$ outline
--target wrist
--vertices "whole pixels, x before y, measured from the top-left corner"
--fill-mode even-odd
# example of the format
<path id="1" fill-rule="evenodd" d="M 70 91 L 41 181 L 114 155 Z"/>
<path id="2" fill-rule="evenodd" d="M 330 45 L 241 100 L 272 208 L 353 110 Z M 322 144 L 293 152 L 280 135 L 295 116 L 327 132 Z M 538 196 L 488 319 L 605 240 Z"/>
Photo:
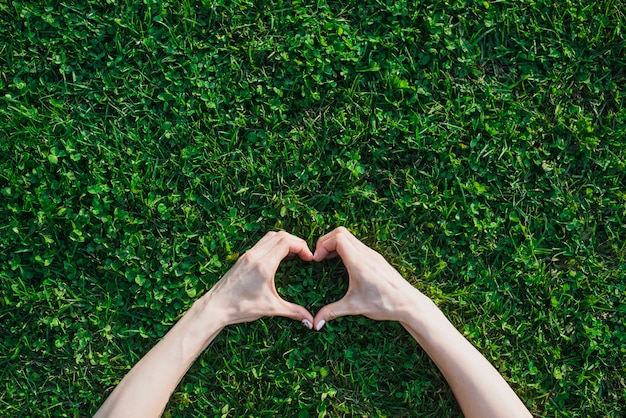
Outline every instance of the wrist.
<path id="1" fill-rule="evenodd" d="M 425 299 L 420 306 L 407 314 L 401 322 L 402 325 L 427 352 L 432 356 L 433 346 L 446 341 L 457 341 L 457 338 L 460 334 L 434 302 L 424 296 Z"/>
<path id="2" fill-rule="evenodd" d="M 232 324 L 231 316 L 227 308 L 219 304 L 218 298 L 214 297 L 213 293 L 210 291 L 203 295 L 200 299 L 196 300 L 189 311 L 195 322 L 207 329 L 207 332 L 211 332 L 216 329 L 220 330 L 226 326 Z"/>
<path id="3" fill-rule="evenodd" d="M 185 313 L 165 336 L 157 346 L 161 350 L 172 351 L 169 355 L 181 359 L 185 362 L 190 364 L 210 343 L 225 325 L 223 320 L 219 314 L 214 314 L 212 305 L 202 298 L 195 302 L 189 310 Z"/>
<path id="4" fill-rule="evenodd" d="M 410 302 L 405 308 L 400 310 L 398 320 L 407 330 L 419 333 L 426 333 L 430 327 L 435 326 L 439 323 L 442 318 L 445 320 L 445 316 L 433 301 L 415 288 L 415 292 L 410 294 Z"/>

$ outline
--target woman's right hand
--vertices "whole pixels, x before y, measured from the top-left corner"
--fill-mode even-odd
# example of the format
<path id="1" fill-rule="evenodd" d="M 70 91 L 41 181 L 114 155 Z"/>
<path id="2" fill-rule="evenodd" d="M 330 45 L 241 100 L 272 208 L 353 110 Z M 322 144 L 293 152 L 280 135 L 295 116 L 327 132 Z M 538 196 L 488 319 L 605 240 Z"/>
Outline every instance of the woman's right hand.
<path id="1" fill-rule="evenodd" d="M 402 321 L 410 310 L 414 310 L 421 301 L 429 299 L 407 282 L 381 255 L 364 244 L 344 227 L 339 227 L 318 240 L 313 260 L 319 261 L 340 256 L 349 274 L 349 287 L 344 297 L 338 301 L 324 306 L 316 315 L 314 319 L 314 326 L 316 330 L 320 330 L 328 320 L 350 315 L 362 315 L 375 320 L 385 320 Z"/>

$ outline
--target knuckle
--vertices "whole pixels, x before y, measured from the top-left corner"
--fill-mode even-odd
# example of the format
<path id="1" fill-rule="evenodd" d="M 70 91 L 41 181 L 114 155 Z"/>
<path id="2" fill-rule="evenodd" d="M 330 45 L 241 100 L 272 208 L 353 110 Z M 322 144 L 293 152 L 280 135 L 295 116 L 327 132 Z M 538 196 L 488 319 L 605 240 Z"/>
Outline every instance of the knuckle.
<path id="1" fill-rule="evenodd" d="M 329 309 L 330 310 L 327 310 L 326 316 L 327 320 L 333 320 L 337 318 L 337 316 L 334 311 Z"/>
<path id="2" fill-rule="evenodd" d="M 278 231 L 274 233 L 274 238 L 277 240 L 275 245 L 283 245 L 286 240 L 288 239 L 289 235 L 289 234 L 284 231 Z"/>
<path id="3" fill-rule="evenodd" d="M 341 226 L 337 228 L 336 229 L 337 234 L 344 234 L 349 233 L 348 229 L 346 227 L 342 226 Z"/>
<path id="4" fill-rule="evenodd" d="M 271 268 L 266 264 L 268 263 L 263 263 L 256 259 L 250 267 L 251 268 L 251 272 L 256 275 L 265 278 L 271 276 L 272 272 L 271 273 Z"/>
<path id="5" fill-rule="evenodd" d="M 243 255 L 239 257 L 238 262 L 248 265 L 254 262 L 256 258 L 253 251 L 251 250 L 247 250 Z"/>

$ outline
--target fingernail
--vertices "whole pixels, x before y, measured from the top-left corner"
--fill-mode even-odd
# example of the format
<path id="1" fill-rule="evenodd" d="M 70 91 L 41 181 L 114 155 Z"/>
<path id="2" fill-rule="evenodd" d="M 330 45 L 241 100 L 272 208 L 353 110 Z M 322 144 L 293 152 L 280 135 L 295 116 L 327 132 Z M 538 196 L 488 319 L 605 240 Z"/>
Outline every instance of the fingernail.
<path id="1" fill-rule="evenodd" d="M 324 320 L 320 320 L 317 325 L 316 328 L 317 331 L 320 331 L 325 324 L 327 322 Z"/>
<path id="2" fill-rule="evenodd" d="M 312 329 L 313 328 L 312 323 L 308 320 L 307 319 L 303 319 L 302 322 L 308 329 Z"/>

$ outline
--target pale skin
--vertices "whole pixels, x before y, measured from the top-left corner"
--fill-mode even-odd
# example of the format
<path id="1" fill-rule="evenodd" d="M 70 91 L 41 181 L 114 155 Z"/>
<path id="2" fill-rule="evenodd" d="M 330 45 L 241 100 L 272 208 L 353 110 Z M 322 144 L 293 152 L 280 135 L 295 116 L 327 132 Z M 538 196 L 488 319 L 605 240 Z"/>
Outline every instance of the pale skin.
<path id="1" fill-rule="evenodd" d="M 340 227 L 319 239 L 313 255 L 305 241 L 285 232 L 270 232 L 240 258 L 237 262 L 213 288 L 197 301 L 156 346 L 132 368 L 103 404 L 95 417 L 160 416 L 177 385 L 196 358 L 225 326 L 256 320 L 264 316 L 283 316 L 303 322 L 307 327 L 320 331 L 326 322 L 342 316 L 363 315 L 374 320 L 399 321 L 432 359 L 448 382 L 466 417 L 527 417 L 531 415 L 522 402 L 493 366 L 456 329 L 430 299 L 413 287 L 379 254 L 361 242 L 345 228 Z M 274 287 L 274 276 L 281 261 L 288 256 L 298 256 L 304 261 L 318 261 L 339 256 L 343 260 L 349 275 L 349 289 L 343 298 L 322 308 L 314 317 L 304 307 L 282 300 Z"/>
<path id="2" fill-rule="evenodd" d="M 411 285 L 378 253 L 362 243 L 346 229 L 341 227 L 318 239 L 314 260 L 318 261 L 337 256 L 341 256 L 349 275 L 349 288 L 343 298 L 322 308 L 314 318 L 315 329 L 319 330 L 329 320 L 348 315 L 362 315 L 375 320 L 399 321 L 431 358 L 440 370 L 450 386 L 463 412 L 466 417 L 527 417 L 532 416 L 519 398 L 495 368 L 480 353 L 450 322 L 431 300 Z"/>

